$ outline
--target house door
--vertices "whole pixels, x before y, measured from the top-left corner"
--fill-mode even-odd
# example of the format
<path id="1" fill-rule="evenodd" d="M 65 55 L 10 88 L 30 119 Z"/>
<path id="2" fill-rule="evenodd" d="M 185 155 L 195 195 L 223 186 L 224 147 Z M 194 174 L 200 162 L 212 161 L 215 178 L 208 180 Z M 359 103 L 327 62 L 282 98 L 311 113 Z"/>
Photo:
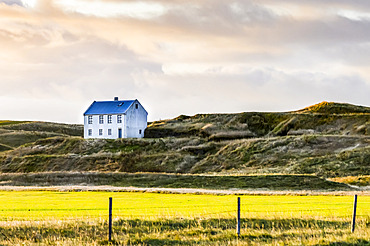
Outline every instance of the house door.
<path id="1" fill-rule="evenodd" d="M 118 138 L 122 138 L 122 129 L 118 129 Z"/>

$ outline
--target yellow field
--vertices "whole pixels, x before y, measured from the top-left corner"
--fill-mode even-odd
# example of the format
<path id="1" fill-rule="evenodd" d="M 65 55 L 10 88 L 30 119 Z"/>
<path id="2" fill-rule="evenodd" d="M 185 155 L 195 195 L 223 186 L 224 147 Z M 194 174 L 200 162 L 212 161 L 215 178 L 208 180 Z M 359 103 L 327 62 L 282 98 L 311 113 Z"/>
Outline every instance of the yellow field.
<path id="1" fill-rule="evenodd" d="M 54 218 L 56 219 L 85 217 L 94 218 L 100 218 L 107 215 L 109 197 L 113 198 L 114 217 L 125 218 L 159 218 L 184 217 L 188 218 L 199 217 L 235 217 L 237 195 L 209 195 L 142 193 L 138 192 L 63 192 L 41 191 L 5 191 L 0 193 L 0 220 L 38 220 Z M 241 209 L 243 217 L 258 217 L 273 216 L 295 218 L 310 216 L 317 217 L 348 217 L 352 216 L 353 196 L 253 196 L 243 195 L 241 199 Z M 370 196 L 358 197 L 358 216 L 370 216 Z"/>
<path id="2" fill-rule="evenodd" d="M 41 191 L 2 191 L 0 195 L 0 245 L 29 244 L 35 243 L 45 245 L 94 245 L 106 243 L 108 210 L 108 199 L 113 196 L 114 241 L 119 245 L 191 245 L 195 244 L 206 245 L 221 245 L 226 244 L 235 245 L 268 244 L 272 245 L 287 244 L 328 245 L 339 242 L 351 244 L 368 245 L 370 233 L 370 196 L 358 196 L 357 220 L 358 222 L 355 234 L 350 233 L 350 226 L 353 204 L 353 196 L 257 196 L 245 195 L 241 197 L 242 236 L 238 239 L 235 234 L 237 196 L 231 195 L 162 194 L 156 193 L 124 192 L 63 192 Z"/>

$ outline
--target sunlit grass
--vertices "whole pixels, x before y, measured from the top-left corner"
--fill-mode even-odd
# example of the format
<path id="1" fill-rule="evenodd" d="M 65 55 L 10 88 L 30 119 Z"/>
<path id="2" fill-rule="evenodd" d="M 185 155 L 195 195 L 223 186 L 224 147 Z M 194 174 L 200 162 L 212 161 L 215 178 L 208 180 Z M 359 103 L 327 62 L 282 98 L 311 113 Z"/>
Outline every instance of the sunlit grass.
<path id="1" fill-rule="evenodd" d="M 329 245 L 333 243 L 343 243 L 363 245 L 369 244 L 370 232 L 370 196 L 358 196 L 357 222 L 356 233 L 349 233 L 353 202 L 353 196 L 255 196 L 247 195 L 241 196 L 242 223 L 241 237 L 237 238 L 235 231 L 236 227 L 236 195 L 161 194 L 157 193 L 123 192 L 63 192 L 41 191 L 2 191 L 0 195 L 0 245 L 10 245 L 40 243 L 44 245 L 86 245 L 107 244 L 108 197 L 113 197 L 113 239 L 120 245 L 261 245 Z"/>

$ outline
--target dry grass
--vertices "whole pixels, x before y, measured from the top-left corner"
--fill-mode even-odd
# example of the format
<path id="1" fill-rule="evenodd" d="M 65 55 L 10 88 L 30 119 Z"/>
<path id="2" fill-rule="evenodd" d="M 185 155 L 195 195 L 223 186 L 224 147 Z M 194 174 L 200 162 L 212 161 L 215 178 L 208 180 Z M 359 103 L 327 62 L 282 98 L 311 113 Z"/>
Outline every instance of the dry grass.
<path id="1" fill-rule="evenodd" d="M 213 142 L 200 137 L 149 139 L 89 140 L 85 140 L 79 137 L 67 137 L 63 136 L 51 138 L 41 139 L 6 152 L 0 152 L 0 172 L 34 172 L 57 171 L 88 171 L 151 172 L 188 173 L 220 172 L 249 174 L 256 173 L 313 174 L 322 177 L 333 177 L 365 175 L 370 175 L 368 165 L 370 158 L 370 137 L 366 136 L 309 135 L 266 138 L 244 139 L 240 140 Z M 23 137 L 21 141 L 26 141 Z"/>
<path id="2" fill-rule="evenodd" d="M 235 235 L 235 219 L 225 219 L 221 218 L 211 219 L 199 219 L 164 219 L 154 220 L 119 219 L 114 222 L 113 229 L 113 245 L 369 245 L 370 231 L 366 221 L 359 219 L 356 233 L 350 233 L 348 220 L 341 219 L 337 220 L 297 219 L 280 219 L 276 218 L 256 219 L 245 219 L 241 220 L 242 229 L 240 238 Z M 0 231 L 0 244 L 5 245 L 108 245 L 107 234 L 107 221 L 98 222 L 90 221 L 84 222 L 80 221 L 66 222 L 55 220 L 36 224 L 13 222 L 2 223 Z"/>
<path id="3" fill-rule="evenodd" d="M 362 175 L 360 176 L 351 176 L 343 177 L 331 178 L 330 180 L 337 182 L 353 185 L 360 186 L 370 186 L 370 176 L 366 176 Z"/>

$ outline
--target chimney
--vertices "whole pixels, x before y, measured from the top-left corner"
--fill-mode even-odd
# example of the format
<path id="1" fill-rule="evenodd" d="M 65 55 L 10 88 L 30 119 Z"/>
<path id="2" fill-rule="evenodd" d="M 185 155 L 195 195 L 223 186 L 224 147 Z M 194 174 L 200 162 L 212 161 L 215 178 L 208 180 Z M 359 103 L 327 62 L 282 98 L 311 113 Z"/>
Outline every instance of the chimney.
<path id="1" fill-rule="evenodd" d="M 118 97 L 114 97 L 114 101 L 118 101 Z"/>

